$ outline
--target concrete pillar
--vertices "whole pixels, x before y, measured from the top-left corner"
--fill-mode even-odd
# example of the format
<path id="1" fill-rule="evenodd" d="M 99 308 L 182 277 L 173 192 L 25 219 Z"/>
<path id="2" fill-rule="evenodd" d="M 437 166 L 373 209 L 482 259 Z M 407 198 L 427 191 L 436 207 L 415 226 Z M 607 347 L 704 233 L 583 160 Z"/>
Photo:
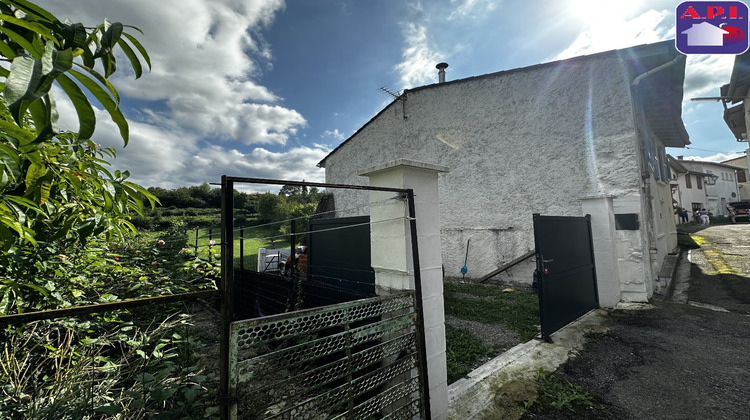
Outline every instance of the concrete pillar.
<path id="1" fill-rule="evenodd" d="M 583 214 L 591 214 L 592 239 L 595 257 L 595 263 L 600 307 L 615 307 L 621 298 L 620 278 L 619 278 L 613 201 L 611 197 L 596 197 L 582 200 L 582 206 Z"/>
<path id="2" fill-rule="evenodd" d="M 432 419 L 446 419 L 448 403 L 447 392 L 447 371 L 446 367 L 442 264 L 438 190 L 438 174 L 447 172 L 449 168 L 401 159 L 359 171 L 359 175 L 369 177 L 369 186 L 410 189 L 414 190 L 421 280 L 428 376 Z M 410 225 L 406 218 L 408 211 L 406 200 L 389 200 L 395 193 L 371 191 L 370 195 L 371 241 L 371 262 L 375 273 L 377 294 L 386 294 L 400 290 L 414 290 L 414 285 Z"/>

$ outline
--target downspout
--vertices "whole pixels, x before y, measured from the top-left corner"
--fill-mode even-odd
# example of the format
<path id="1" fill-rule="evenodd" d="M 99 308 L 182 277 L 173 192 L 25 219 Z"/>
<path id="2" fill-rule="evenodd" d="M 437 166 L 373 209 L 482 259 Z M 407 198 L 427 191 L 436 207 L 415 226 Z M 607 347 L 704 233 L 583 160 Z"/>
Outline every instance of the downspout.
<path id="1" fill-rule="evenodd" d="M 645 116 L 642 109 L 642 99 L 637 90 L 641 81 L 647 77 L 668 68 L 682 60 L 686 59 L 685 55 L 680 54 L 673 59 L 641 74 L 635 77 L 631 85 L 631 97 L 633 105 L 634 121 L 636 124 L 636 131 L 640 156 L 640 162 L 641 178 L 644 193 L 649 200 L 646 210 L 647 223 L 649 224 L 648 233 L 649 251 L 649 266 L 653 270 L 652 252 L 658 251 L 656 238 L 654 236 L 654 228 L 653 223 L 654 217 L 652 192 L 650 182 L 651 175 L 648 171 L 648 154 L 645 148 L 645 140 L 643 137 L 644 133 L 639 128 L 645 129 L 648 127 L 646 123 Z"/>

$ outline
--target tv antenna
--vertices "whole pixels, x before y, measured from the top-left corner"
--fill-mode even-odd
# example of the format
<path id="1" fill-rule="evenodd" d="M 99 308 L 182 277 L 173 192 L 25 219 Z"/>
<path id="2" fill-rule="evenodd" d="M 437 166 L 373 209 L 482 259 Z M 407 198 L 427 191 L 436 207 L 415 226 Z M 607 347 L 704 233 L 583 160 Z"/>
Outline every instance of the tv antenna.
<path id="1" fill-rule="evenodd" d="M 384 87 L 380 87 L 379 90 L 391 96 L 396 99 L 397 99 L 401 96 L 399 93 L 395 93 L 383 86 Z"/>

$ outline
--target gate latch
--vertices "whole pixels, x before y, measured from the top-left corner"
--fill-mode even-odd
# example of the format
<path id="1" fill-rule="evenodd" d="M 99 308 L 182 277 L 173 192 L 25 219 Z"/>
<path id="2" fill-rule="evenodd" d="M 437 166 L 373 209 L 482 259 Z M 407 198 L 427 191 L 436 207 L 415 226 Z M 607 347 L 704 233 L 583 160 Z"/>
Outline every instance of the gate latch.
<path id="1" fill-rule="evenodd" d="M 543 272 L 545 275 L 550 273 L 547 267 L 543 265 Z M 547 260 L 543 259 L 541 260 L 543 264 L 554 261 L 554 259 L 551 259 Z"/>

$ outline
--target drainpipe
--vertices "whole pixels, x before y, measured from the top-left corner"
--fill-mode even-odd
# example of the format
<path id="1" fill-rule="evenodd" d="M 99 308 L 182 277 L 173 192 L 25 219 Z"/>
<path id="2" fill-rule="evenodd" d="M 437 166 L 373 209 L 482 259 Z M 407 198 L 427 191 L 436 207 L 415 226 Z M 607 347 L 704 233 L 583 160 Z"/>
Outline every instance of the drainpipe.
<path id="1" fill-rule="evenodd" d="M 637 125 L 636 129 L 641 157 L 640 162 L 644 194 L 649 198 L 646 208 L 646 222 L 650 228 L 648 234 L 650 254 L 658 253 L 657 242 L 654 233 L 655 226 L 653 225 L 654 215 L 652 200 L 652 194 L 648 170 L 647 160 L 648 154 L 645 150 L 643 134 L 637 129 L 638 125 L 645 125 L 645 116 L 642 111 L 641 106 L 641 99 L 636 90 L 642 80 L 649 76 L 672 66 L 682 60 L 686 59 L 685 55 L 680 54 L 673 59 L 665 63 L 643 73 L 635 77 L 631 85 L 631 95 L 633 106 L 634 120 L 637 124 L 641 120 L 642 124 Z M 653 270 L 653 257 L 649 259 L 651 269 Z"/>

